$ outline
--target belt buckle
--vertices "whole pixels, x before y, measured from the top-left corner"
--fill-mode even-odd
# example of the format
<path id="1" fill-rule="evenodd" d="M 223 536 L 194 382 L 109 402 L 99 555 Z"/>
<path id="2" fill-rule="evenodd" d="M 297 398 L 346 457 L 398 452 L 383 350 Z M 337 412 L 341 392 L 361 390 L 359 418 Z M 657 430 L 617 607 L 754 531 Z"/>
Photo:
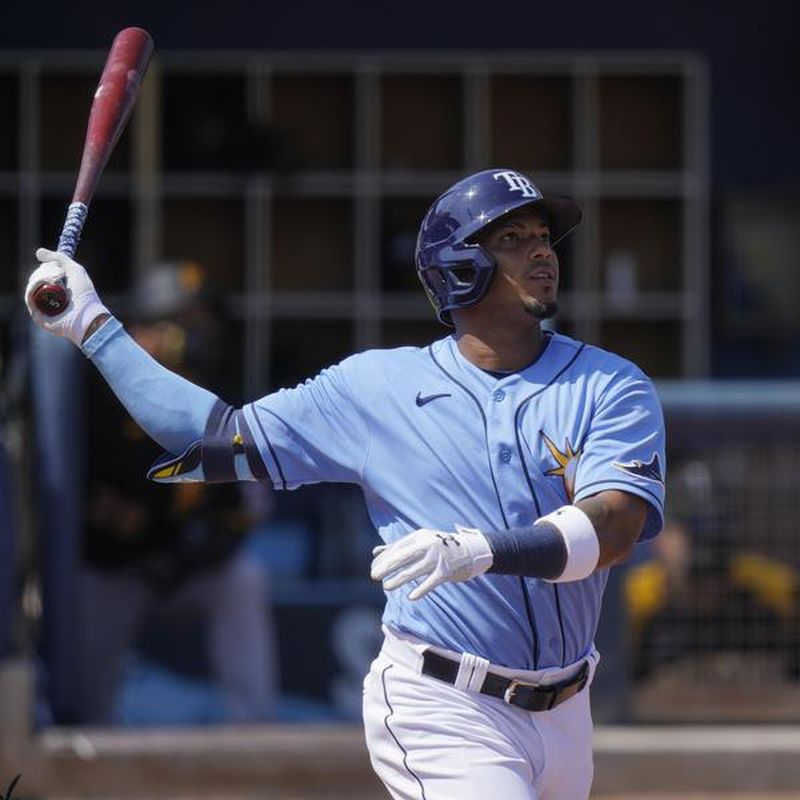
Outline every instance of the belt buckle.
<path id="1" fill-rule="evenodd" d="M 553 708 L 558 696 L 558 686 L 536 683 L 531 683 L 515 679 L 513 678 L 504 692 L 503 697 L 504 702 L 510 705 L 519 706 L 528 710 L 549 710 Z M 517 691 L 521 687 L 532 689 L 536 694 L 547 695 L 547 705 L 542 709 L 531 709 L 527 706 L 513 702 Z"/>
<path id="2" fill-rule="evenodd" d="M 513 705 L 512 701 L 519 687 L 523 687 L 535 689 L 540 687 L 540 684 L 527 682 L 515 679 L 511 679 L 511 680 L 503 695 L 503 700 L 506 704 Z"/>

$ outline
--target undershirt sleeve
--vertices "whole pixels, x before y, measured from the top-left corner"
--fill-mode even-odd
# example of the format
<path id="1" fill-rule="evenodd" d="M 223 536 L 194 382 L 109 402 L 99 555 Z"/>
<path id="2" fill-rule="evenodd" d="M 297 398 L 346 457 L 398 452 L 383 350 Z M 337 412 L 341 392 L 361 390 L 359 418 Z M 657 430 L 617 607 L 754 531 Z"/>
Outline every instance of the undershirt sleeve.
<path id="1" fill-rule="evenodd" d="M 85 355 L 91 360 L 130 415 L 150 437 L 170 453 L 177 454 L 184 450 L 193 442 L 203 436 L 210 413 L 218 399 L 215 394 L 192 383 L 161 365 L 140 346 L 124 329 L 120 322 L 112 316 L 80 347 Z"/>

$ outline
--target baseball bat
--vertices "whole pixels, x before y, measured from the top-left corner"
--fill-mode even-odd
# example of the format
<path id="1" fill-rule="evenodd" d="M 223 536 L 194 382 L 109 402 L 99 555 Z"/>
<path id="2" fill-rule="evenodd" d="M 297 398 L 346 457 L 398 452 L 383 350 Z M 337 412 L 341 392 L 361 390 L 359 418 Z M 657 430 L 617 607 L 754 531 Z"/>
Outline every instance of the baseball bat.
<path id="1" fill-rule="evenodd" d="M 78 176 L 73 195 L 58 242 L 57 251 L 74 256 L 93 195 L 100 177 L 133 109 L 141 81 L 153 49 L 153 39 L 144 29 L 131 27 L 119 32 L 112 43 L 92 102 Z M 60 282 L 43 284 L 35 290 L 33 300 L 38 310 L 48 316 L 55 316 L 61 313 L 70 301 L 65 286 Z"/>

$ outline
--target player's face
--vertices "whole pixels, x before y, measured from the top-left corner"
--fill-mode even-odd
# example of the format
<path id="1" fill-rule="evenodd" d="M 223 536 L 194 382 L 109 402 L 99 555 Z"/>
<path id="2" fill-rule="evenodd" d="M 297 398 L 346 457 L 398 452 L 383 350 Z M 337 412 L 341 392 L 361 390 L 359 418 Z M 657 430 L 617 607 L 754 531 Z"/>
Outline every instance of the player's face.
<path id="1" fill-rule="evenodd" d="M 479 239 L 480 244 L 494 256 L 498 268 L 493 281 L 481 303 L 491 303 L 511 311 L 521 308 L 529 315 L 539 320 L 553 316 L 557 310 L 557 297 L 559 278 L 559 266 L 558 259 L 550 243 L 550 231 L 548 219 L 543 212 L 534 208 L 523 208 L 500 221 L 483 233 Z"/>

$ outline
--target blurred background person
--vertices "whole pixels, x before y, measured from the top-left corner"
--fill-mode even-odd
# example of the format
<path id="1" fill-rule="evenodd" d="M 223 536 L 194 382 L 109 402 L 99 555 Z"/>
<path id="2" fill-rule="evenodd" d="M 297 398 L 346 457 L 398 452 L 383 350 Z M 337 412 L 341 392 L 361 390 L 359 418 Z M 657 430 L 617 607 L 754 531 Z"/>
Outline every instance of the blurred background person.
<path id="1" fill-rule="evenodd" d="M 271 489 L 262 486 L 181 484 L 167 490 L 144 479 L 156 454 L 148 438 L 92 374 L 87 406 L 92 420 L 89 430 L 87 512 L 79 611 L 81 722 L 97 724 L 131 720 L 125 706 L 123 680 L 135 645 L 151 660 L 171 668 L 172 672 L 197 677 L 212 673 L 221 695 L 221 706 L 187 704 L 169 693 L 169 682 L 144 681 L 165 695 L 144 706 L 155 709 L 160 722 L 252 722 L 273 719 L 276 699 L 276 655 L 267 576 L 262 560 L 252 557 L 246 545 L 246 534 L 271 511 Z M 158 264 L 146 272 L 134 289 L 131 333 L 152 356 L 193 381 L 208 381 L 232 391 L 225 357 L 222 314 L 209 300 L 203 269 L 189 261 Z M 140 703 L 132 721 L 148 722 Z M 196 647 L 198 637 L 206 647 Z"/>
<path id="2" fill-rule="evenodd" d="M 624 589 L 633 651 L 631 660 L 635 679 L 645 679 L 676 668 L 705 670 L 717 679 L 751 678 L 756 670 L 770 669 L 790 680 L 797 680 L 797 626 L 798 571 L 791 565 L 758 550 L 758 543 L 732 540 L 734 522 L 717 496 L 709 464 L 699 460 L 691 460 L 675 468 L 674 492 L 675 510 L 658 539 L 650 545 L 648 556 L 626 571 Z"/>

